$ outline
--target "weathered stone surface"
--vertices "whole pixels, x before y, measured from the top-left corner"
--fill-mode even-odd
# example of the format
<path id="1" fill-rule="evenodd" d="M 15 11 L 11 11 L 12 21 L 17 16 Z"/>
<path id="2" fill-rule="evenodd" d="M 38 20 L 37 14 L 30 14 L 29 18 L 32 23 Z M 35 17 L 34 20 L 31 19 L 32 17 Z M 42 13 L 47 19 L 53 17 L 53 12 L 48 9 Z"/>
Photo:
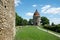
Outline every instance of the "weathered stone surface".
<path id="1" fill-rule="evenodd" d="M 15 36 L 15 18 L 14 5 L 14 0 L 0 0 L 0 40 L 13 40 L 14 36 Z"/>

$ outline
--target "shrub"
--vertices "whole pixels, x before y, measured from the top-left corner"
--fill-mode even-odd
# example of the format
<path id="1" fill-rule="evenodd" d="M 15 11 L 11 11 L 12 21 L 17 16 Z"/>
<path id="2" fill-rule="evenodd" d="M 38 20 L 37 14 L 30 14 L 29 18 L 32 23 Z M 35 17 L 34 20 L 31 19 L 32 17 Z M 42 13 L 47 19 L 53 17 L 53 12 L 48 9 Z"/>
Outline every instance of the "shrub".
<path id="1" fill-rule="evenodd" d="M 51 26 L 47 24 L 46 24 L 42 27 L 44 28 L 57 32 L 59 32 L 60 34 L 60 24 L 58 25 Z"/>

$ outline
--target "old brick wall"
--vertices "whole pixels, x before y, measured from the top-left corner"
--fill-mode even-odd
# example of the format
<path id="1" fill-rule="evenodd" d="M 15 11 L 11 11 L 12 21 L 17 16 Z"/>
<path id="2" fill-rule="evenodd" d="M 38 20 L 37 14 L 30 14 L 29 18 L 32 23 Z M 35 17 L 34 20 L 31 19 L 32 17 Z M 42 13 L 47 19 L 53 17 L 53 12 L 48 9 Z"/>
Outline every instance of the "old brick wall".
<path id="1" fill-rule="evenodd" d="M 14 4 L 14 0 L 0 0 L 0 40 L 13 40 L 13 39 L 15 35 L 15 17 Z"/>

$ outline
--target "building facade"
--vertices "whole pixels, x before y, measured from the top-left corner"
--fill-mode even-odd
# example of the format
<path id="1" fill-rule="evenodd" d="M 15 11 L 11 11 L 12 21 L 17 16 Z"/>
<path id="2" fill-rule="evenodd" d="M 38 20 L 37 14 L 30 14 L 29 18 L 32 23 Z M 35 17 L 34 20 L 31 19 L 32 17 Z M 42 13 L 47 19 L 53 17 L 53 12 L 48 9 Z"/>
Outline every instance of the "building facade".
<path id="1" fill-rule="evenodd" d="M 34 25 L 40 26 L 41 22 L 40 24 L 41 21 L 41 19 L 40 15 L 37 10 L 36 10 L 33 16 L 33 25 Z"/>
<path id="2" fill-rule="evenodd" d="M 13 39 L 15 35 L 15 17 L 14 4 L 14 0 L 0 0 L 0 40 L 13 40 Z"/>

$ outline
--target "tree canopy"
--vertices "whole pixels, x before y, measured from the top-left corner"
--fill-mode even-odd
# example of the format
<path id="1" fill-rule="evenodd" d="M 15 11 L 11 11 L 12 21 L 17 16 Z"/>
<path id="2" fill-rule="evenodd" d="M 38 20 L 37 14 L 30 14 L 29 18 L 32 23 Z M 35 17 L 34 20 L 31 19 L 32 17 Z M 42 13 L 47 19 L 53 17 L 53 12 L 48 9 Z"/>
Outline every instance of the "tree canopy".
<path id="1" fill-rule="evenodd" d="M 28 23 L 29 22 L 25 19 L 24 19 L 21 17 L 16 13 L 16 26 L 23 25 L 27 25 Z"/>
<path id="2" fill-rule="evenodd" d="M 49 19 L 46 17 L 41 17 L 41 21 L 42 25 L 49 24 Z"/>
<path id="3" fill-rule="evenodd" d="M 29 19 L 29 23 L 28 21 L 29 25 L 33 25 L 33 19 Z"/>

